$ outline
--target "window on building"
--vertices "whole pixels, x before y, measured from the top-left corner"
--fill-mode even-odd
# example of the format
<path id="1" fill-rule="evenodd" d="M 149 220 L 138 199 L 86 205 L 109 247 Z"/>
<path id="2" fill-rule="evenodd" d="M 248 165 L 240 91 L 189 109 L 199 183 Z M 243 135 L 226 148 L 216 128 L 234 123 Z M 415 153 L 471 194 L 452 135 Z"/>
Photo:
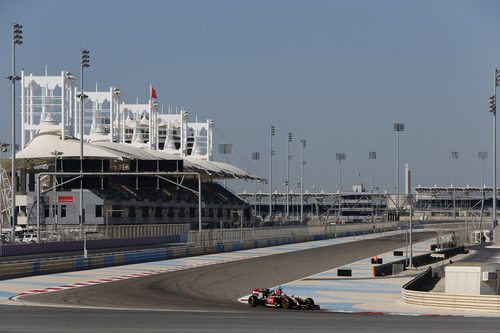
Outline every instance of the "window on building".
<path id="1" fill-rule="evenodd" d="M 113 204 L 112 209 L 111 217 L 116 218 L 120 218 L 122 217 L 122 213 L 123 209 L 122 206 L 118 205 L 114 205 Z"/>
<path id="2" fill-rule="evenodd" d="M 103 215 L 103 205 L 96 205 L 95 208 L 95 217 L 102 217 Z"/>
<path id="3" fill-rule="evenodd" d="M 61 205 L 61 217 L 66 217 L 66 205 Z"/>
<path id="4" fill-rule="evenodd" d="M 142 210 L 142 217 L 144 218 L 148 218 L 149 216 L 149 210 L 148 212 L 149 208 L 147 207 L 143 207 Z"/>
<path id="5" fill-rule="evenodd" d="M 163 216 L 163 211 L 162 207 L 155 207 L 155 217 L 159 218 Z"/>
<path id="6" fill-rule="evenodd" d="M 44 205 L 44 217 L 46 217 L 46 218 L 50 216 L 50 206 L 48 205 Z"/>
<path id="7" fill-rule="evenodd" d="M 136 210 L 134 206 L 130 206 L 129 208 L 128 206 L 128 217 L 135 218 L 136 216 Z"/>

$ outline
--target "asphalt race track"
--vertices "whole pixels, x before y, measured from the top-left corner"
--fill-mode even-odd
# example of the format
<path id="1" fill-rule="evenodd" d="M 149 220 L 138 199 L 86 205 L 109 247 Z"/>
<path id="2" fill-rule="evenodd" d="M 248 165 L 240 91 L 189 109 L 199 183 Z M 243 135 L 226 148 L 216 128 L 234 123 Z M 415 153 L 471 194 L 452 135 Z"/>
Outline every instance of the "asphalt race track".
<path id="1" fill-rule="evenodd" d="M 253 310 L 236 301 L 240 297 L 248 294 L 255 288 L 273 287 L 321 272 L 403 246 L 405 242 L 403 234 L 393 237 L 352 242 L 250 259 L 239 261 L 133 279 L 123 280 L 112 283 L 24 297 L 20 299 L 46 303 L 100 307 L 143 309 L 200 310 L 232 311 L 236 309 L 245 310 Z M 429 238 L 432 234 L 422 233 L 416 235 L 417 239 Z"/>
<path id="2" fill-rule="evenodd" d="M 21 300 L 65 306 L 58 307 L 0 306 L 0 332 L 226 332 L 255 332 L 265 330 L 276 332 L 298 331 L 303 332 L 419 332 L 426 330 L 433 332 L 488 332 L 499 331 L 500 320 L 484 318 L 407 317 L 370 314 L 328 313 L 317 311 L 298 311 L 278 309 L 252 308 L 237 302 L 237 298 L 247 294 L 255 287 L 271 287 L 288 282 L 397 248 L 405 245 L 404 237 L 399 236 L 341 244 L 191 269 L 44 294 L 26 296 Z M 413 234 L 416 241 L 431 237 L 429 233 Z M 66 308 L 72 306 L 85 306 L 86 308 Z"/>
<path id="3" fill-rule="evenodd" d="M 210 333 L 214 332 L 229 333 L 239 332 L 244 333 L 267 332 L 280 333 L 301 332 L 305 333 L 314 332 L 347 332 L 420 333 L 424 332 L 455 333 L 483 333 L 499 332 L 500 320 L 484 318 L 409 317 L 362 314 L 312 312 L 300 311 L 287 311 L 280 309 L 268 309 L 264 312 L 252 312 L 244 311 L 235 313 L 225 312 L 194 312 L 128 311 L 32 307 L 18 306 L 0 306 L 0 332 L 19 333 L 49 332 L 54 333 L 157 333 L 161 332 L 176 333 Z"/>

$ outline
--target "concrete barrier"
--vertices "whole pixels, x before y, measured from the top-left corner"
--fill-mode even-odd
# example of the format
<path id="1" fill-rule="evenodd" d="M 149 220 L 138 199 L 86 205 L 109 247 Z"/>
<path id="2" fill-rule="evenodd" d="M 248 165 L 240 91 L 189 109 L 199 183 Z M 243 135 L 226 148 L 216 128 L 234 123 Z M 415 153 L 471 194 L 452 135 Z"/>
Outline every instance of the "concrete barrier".
<path id="1" fill-rule="evenodd" d="M 83 250 L 83 241 L 79 240 L 73 241 L 51 242 L 41 243 L 19 244 L 0 244 L 0 256 L 11 256 L 59 252 Z M 187 235 L 176 235 L 174 236 L 161 236 L 147 237 L 131 238 L 109 239 L 87 240 L 87 249 L 100 249 L 121 247 L 149 245 L 176 243 L 180 242 L 181 238 L 187 239 Z"/>
<path id="2" fill-rule="evenodd" d="M 496 295 L 482 295 L 472 296 L 420 291 L 421 287 L 427 283 L 432 277 L 432 270 L 429 266 L 427 270 L 404 285 L 401 290 L 402 298 L 406 304 L 419 306 L 428 308 L 429 307 L 437 308 L 441 309 L 445 308 L 455 310 L 479 311 L 477 310 L 500 313 L 500 296 Z"/>
<path id="3" fill-rule="evenodd" d="M 466 253 L 466 250 L 464 246 L 459 246 L 461 247 L 452 248 L 432 253 L 428 253 L 413 257 L 412 262 L 415 267 L 423 266 L 447 259 L 457 254 L 462 253 Z M 405 270 L 407 266 L 407 262 L 406 258 L 396 261 L 390 262 L 376 266 L 373 266 L 373 276 L 387 276 L 393 274 L 393 264 L 403 264 Z M 437 257 L 434 255 L 435 253 L 442 254 L 442 257 Z"/>

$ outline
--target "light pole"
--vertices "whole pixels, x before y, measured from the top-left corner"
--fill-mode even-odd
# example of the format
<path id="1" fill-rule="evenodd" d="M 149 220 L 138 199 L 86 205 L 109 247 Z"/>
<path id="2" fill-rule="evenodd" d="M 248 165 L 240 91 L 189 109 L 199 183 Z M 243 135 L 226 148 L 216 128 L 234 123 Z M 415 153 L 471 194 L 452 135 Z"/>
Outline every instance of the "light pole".
<path id="1" fill-rule="evenodd" d="M 339 183 L 338 188 L 339 194 L 342 189 L 342 170 L 341 166 L 342 160 L 345 160 L 346 156 L 346 154 L 344 153 L 336 153 L 336 160 L 339 161 Z"/>
<path id="2" fill-rule="evenodd" d="M 497 224 L 497 196 L 496 173 L 496 89 L 500 84 L 500 70 L 495 67 L 494 76 L 494 87 L 493 96 L 490 97 L 490 107 L 489 111 L 493 113 L 493 196 L 492 194 L 493 199 L 492 218 L 493 242 L 495 242 L 495 228 Z M 482 236 L 481 238 L 481 244 L 482 242 Z"/>
<path id="3" fill-rule="evenodd" d="M 224 155 L 224 163 L 226 163 L 226 155 L 231 154 L 232 150 L 232 144 L 219 144 L 219 153 Z M 226 179 L 224 178 L 223 184 L 224 182 L 224 188 L 226 188 Z"/>
<path id="4" fill-rule="evenodd" d="M 409 230 L 410 228 L 409 237 L 409 245 L 410 249 L 409 260 L 409 267 L 412 268 L 413 268 L 413 251 L 412 234 L 413 224 L 412 226 L 413 212 L 413 198 L 411 194 L 410 195 L 410 210 L 409 215 L 410 213 L 409 220 Z"/>
<path id="5" fill-rule="evenodd" d="M 254 224 L 257 216 L 257 204 L 256 181 L 254 181 Z M 257 161 L 260 160 L 260 152 L 253 152 L 252 155 L 252 160 L 256 161 L 255 162 L 255 172 L 257 175 Z"/>
<path id="6" fill-rule="evenodd" d="M 301 144 L 301 180 L 300 184 L 301 192 L 301 211 L 300 222 L 302 225 L 304 221 L 303 214 L 303 199 L 304 179 L 304 167 L 305 163 L 304 158 L 304 150 L 306 146 L 307 142 L 304 138 L 300 140 Z"/>
<path id="7" fill-rule="evenodd" d="M 486 152 L 483 151 L 478 153 L 478 158 L 481 159 L 482 163 L 482 169 L 481 186 L 483 187 L 485 186 L 484 171 L 484 160 L 487 159 L 487 152 Z"/>
<path id="8" fill-rule="evenodd" d="M 270 194 L 269 199 L 270 197 L 269 206 L 269 221 L 273 221 L 272 208 L 272 160 L 274 153 L 273 149 L 272 148 L 272 139 L 274 135 L 275 137 L 275 126 L 271 125 L 270 128 L 270 148 L 269 155 L 270 153 L 269 160 L 269 190 Z"/>
<path id="9" fill-rule="evenodd" d="M 372 191 L 374 187 L 373 179 L 374 181 L 374 161 L 376 158 L 376 153 L 375 151 L 371 151 L 370 153 L 369 151 L 369 158 L 371 166 L 371 187 Z"/>
<path id="10" fill-rule="evenodd" d="M 84 238 L 83 230 L 84 216 L 85 212 L 83 208 L 83 160 L 84 156 L 83 151 L 84 127 L 84 101 L 87 96 L 84 94 L 83 75 L 83 69 L 89 67 L 89 51 L 82 48 L 81 53 L 81 93 L 76 97 L 80 97 L 80 124 L 79 128 L 80 134 L 80 174 L 79 213 L 80 236 Z"/>
<path id="11" fill-rule="evenodd" d="M 288 223 L 289 217 L 289 188 L 290 182 L 289 171 L 290 161 L 292 157 L 289 153 L 289 149 L 290 143 L 292 140 L 292 133 L 290 132 L 288 133 L 287 144 L 287 153 L 286 178 L 286 183 L 285 181 L 286 187 L 286 220 Z"/>
<path id="12" fill-rule="evenodd" d="M 11 240 L 13 244 L 15 241 L 15 228 L 17 224 L 16 201 L 16 186 L 17 182 L 16 177 L 16 166 L 15 155 L 16 151 L 15 147 L 15 137 L 16 133 L 15 128 L 15 85 L 16 81 L 21 79 L 15 73 L 15 46 L 23 44 L 22 39 L 22 26 L 16 23 L 12 23 L 12 74 L 6 78 L 12 82 L 12 105 L 11 124 L 12 128 L 11 145 L 11 153 L 12 157 L 11 168 L 11 214 L 10 219 L 11 229 Z"/>
<path id="13" fill-rule="evenodd" d="M 406 126 L 402 123 L 393 123 L 393 128 L 397 135 L 397 141 L 396 162 L 396 186 L 397 190 L 396 207 L 396 218 L 399 222 L 399 208 L 400 210 L 399 203 L 400 190 L 399 183 L 399 142 L 400 132 L 404 131 L 405 127 Z"/>
<path id="14" fill-rule="evenodd" d="M 456 186 L 456 160 L 457 160 L 459 156 L 459 152 L 455 151 L 454 150 L 451 154 L 453 162 L 453 206 L 453 218 L 456 219 L 456 194 L 455 190 Z"/>
<path id="15" fill-rule="evenodd" d="M 53 185 L 53 196 L 52 203 L 54 207 L 55 208 L 51 209 L 52 212 L 53 224 L 56 229 L 57 225 L 58 213 L 57 200 L 56 191 L 57 179 L 55 174 L 53 177 L 54 178 Z M 54 156 L 54 172 L 57 173 L 57 158 L 62 155 L 64 153 L 59 151 L 55 150 L 49 153 L 53 156 Z M 37 242 L 39 242 L 39 238 L 37 238 Z"/>
<path id="16" fill-rule="evenodd" d="M 374 184 L 373 180 L 374 178 L 374 161 L 376 158 L 376 153 L 375 151 L 371 151 L 370 153 L 369 151 L 369 158 L 371 166 L 371 188 L 370 192 L 371 192 L 370 196 L 371 214 L 371 221 L 373 224 L 374 220 L 373 198 Z"/>
<path id="17" fill-rule="evenodd" d="M 481 159 L 482 163 L 482 175 L 481 179 L 482 187 L 482 198 L 484 204 L 485 194 L 484 192 L 485 188 L 484 169 L 484 160 L 487 159 L 487 152 L 482 151 L 484 152 L 478 152 L 478 158 Z M 481 230 L 483 215 L 483 211 L 481 210 L 480 229 Z M 468 231 L 468 226 L 466 223 L 466 225 Z"/>
<path id="18" fill-rule="evenodd" d="M 344 153 L 336 153 L 336 160 L 339 161 L 339 184 L 337 189 L 338 203 L 338 211 L 337 213 L 339 222 L 341 219 L 342 214 L 341 211 L 341 200 L 342 180 L 342 170 L 341 166 L 342 160 L 345 160 L 346 156 L 346 154 Z"/>

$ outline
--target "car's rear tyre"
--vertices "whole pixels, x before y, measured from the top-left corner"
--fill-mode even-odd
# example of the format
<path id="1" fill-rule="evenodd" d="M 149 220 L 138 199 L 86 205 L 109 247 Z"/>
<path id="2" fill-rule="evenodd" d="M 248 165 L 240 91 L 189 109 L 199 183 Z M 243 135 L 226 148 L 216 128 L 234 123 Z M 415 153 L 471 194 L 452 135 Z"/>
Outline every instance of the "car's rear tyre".
<path id="1" fill-rule="evenodd" d="M 258 298 L 255 296 L 253 295 L 248 298 L 248 304 L 250 307 L 254 307 L 256 306 L 258 302 Z"/>
<path id="2" fill-rule="evenodd" d="M 281 304 L 284 309 L 286 310 L 290 308 L 290 300 L 286 298 L 283 299 Z"/>

